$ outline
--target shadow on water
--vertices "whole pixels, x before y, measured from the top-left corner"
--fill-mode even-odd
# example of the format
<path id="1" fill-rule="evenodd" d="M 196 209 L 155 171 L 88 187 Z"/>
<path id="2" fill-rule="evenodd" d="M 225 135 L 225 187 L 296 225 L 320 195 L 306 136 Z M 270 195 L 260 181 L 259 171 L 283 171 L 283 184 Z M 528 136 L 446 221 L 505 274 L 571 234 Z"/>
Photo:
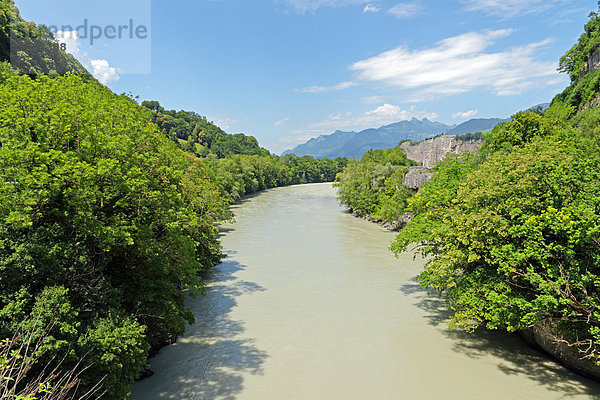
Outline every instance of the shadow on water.
<path id="1" fill-rule="evenodd" d="M 453 342 L 452 349 L 471 358 L 482 358 L 492 356 L 502 361 L 498 365 L 498 369 L 507 375 L 527 377 L 550 390 L 562 394 L 562 398 L 586 395 L 592 398 L 600 398 L 600 383 L 577 374 L 559 363 L 548 354 L 530 345 L 520 335 L 497 331 L 492 331 L 482 328 L 472 333 L 448 329 L 447 322 L 451 316 L 451 312 L 445 302 L 439 297 L 434 294 L 429 295 L 415 280 L 415 283 L 405 285 L 401 288 L 402 292 L 418 300 L 416 305 L 426 313 L 425 317 L 430 325 L 437 327 L 442 330 L 443 334 Z"/>
<path id="2" fill-rule="evenodd" d="M 173 380 L 151 394 L 153 399 L 206 399 L 233 400 L 243 390 L 243 374 L 262 374 L 262 366 L 268 354 L 257 348 L 253 340 L 242 336 L 244 329 L 243 323 L 232 319 L 230 314 L 240 296 L 266 290 L 256 283 L 243 281 L 236 277 L 235 273 L 243 268 L 238 262 L 226 260 L 207 276 L 210 287 L 205 296 L 200 296 L 190 303 L 196 317 L 196 322 L 188 328 L 184 336 L 175 344 L 164 349 L 157 357 L 166 357 L 160 360 L 161 368 L 151 377 L 143 382 L 152 386 L 152 380 L 161 374 L 161 370 L 173 368 L 177 372 L 173 375 Z M 133 396 L 140 399 L 143 397 Z"/>

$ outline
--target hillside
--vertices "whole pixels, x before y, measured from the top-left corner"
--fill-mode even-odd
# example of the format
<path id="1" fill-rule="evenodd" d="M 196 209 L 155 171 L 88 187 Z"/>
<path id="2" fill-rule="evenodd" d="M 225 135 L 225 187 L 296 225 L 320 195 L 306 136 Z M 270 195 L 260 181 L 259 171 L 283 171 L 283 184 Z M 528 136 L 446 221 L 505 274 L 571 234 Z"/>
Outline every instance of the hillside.
<path id="1" fill-rule="evenodd" d="M 242 134 L 228 134 L 204 117 L 194 112 L 186 111 L 165 110 L 158 101 L 143 101 L 141 105 L 152 111 L 152 120 L 168 138 L 177 144 L 183 150 L 200 157 L 205 157 L 209 154 L 213 154 L 220 158 L 235 154 L 269 156 L 269 151 L 260 147 L 256 138 Z"/>
<path id="2" fill-rule="evenodd" d="M 17 73 L 33 76 L 41 74 L 47 74 L 51 75 L 58 74 L 62 75 L 69 72 L 90 77 L 89 73 L 74 56 L 60 49 L 59 44 L 55 42 L 52 34 L 47 27 L 23 20 L 13 0 L 0 0 L 0 62 L 10 62 Z"/>

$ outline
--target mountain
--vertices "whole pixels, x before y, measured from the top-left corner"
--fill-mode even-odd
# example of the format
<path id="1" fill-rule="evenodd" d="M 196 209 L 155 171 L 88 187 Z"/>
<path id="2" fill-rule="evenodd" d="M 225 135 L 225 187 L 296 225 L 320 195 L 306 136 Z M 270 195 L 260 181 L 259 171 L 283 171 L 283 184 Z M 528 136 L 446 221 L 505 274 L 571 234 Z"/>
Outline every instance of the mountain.
<path id="1" fill-rule="evenodd" d="M 398 122 L 375 129 L 367 129 L 362 131 L 357 134 L 347 143 L 342 148 L 339 152 L 340 156 L 359 158 L 370 149 L 380 149 L 391 148 L 397 146 L 399 142 L 404 140 L 419 141 L 444 133 L 449 129 L 449 126 L 441 123 L 429 121 L 427 118 L 420 120 L 414 118 L 409 121 L 407 120 Z"/>
<path id="2" fill-rule="evenodd" d="M 396 147 L 399 142 L 407 140 L 412 141 L 421 141 L 441 134 L 460 135 L 471 133 L 491 131 L 497 124 L 511 120 L 509 119 L 491 118 L 485 119 L 481 118 L 469 120 L 456 126 L 450 126 L 442 123 L 430 121 L 426 118 L 421 120 L 413 119 L 398 122 L 375 129 L 366 129 L 357 133 L 337 131 L 329 135 L 322 135 L 307 142 L 285 151 L 282 155 L 294 153 L 298 156 L 308 155 L 318 158 L 327 158 L 344 157 L 359 158 L 370 149 L 382 149 Z"/>
<path id="3" fill-rule="evenodd" d="M 287 150 L 281 154 L 283 155 L 289 154 L 294 154 L 298 156 L 310 155 L 316 158 L 324 158 L 331 154 L 334 154 L 340 151 L 358 132 L 346 132 L 337 130 L 333 134 L 327 135 L 322 135 L 316 138 L 312 138 L 307 142 L 297 146 L 291 150 Z"/>
<path id="4" fill-rule="evenodd" d="M 527 109 L 530 110 L 535 111 L 539 110 L 543 111 L 547 109 L 550 105 L 552 103 L 542 103 Z"/>
<path id="5" fill-rule="evenodd" d="M 402 140 L 420 141 L 433 136 L 446 132 L 451 126 L 425 119 L 421 120 L 414 118 L 410 120 L 402 121 L 374 129 L 368 129 L 358 132 L 349 132 L 337 131 L 329 135 L 322 135 L 283 153 L 283 155 L 292 153 L 298 155 L 310 155 L 316 158 L 354 157 L 359 158 L 370 149 L 382 149 L 394 147 Z"/>
<path id="6" fill-rule="evenodd" d="M 491 131 L 494 127 L 500 123 L 510 121 L 510 119 L 490 118 L 487 119 L 480 118 L 476 119 L 472 119 L 462 123 L 451 129 L 446 134 L 453 135 L 459 135 L 478 132 L 487 132 Z"/>

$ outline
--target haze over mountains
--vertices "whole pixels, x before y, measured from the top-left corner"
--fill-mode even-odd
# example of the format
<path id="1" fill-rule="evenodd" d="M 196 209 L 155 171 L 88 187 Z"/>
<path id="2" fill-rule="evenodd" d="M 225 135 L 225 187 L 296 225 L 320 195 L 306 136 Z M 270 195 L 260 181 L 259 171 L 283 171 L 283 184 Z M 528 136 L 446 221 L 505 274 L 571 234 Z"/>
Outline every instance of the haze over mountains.
<path id="1" fill-rule="evenodd" d="M 311 139 L 305 143 L 297 146 L 290 150 L 285 151 L 282 155 L 293 153 L 298 156 L 308 155 L 318 158 L 352 157 L 359 158 L 370 149 L 382 149 L 395 147 L 402 140 L 421 141 L 442 134 L 462 134 L 478 132 L 488 132 L 498 124 L 510 120 L 497 118 L 481 119 L 472 119 L 458 125 L 453 126 L 431 121 L 426 118 L 421 120 L 414 118 L 410 120 L 402 121 L 374 129 L 368 129 L 358 132 L 352 132 L 337 131 L 329 135 L 323 135 Z"/>

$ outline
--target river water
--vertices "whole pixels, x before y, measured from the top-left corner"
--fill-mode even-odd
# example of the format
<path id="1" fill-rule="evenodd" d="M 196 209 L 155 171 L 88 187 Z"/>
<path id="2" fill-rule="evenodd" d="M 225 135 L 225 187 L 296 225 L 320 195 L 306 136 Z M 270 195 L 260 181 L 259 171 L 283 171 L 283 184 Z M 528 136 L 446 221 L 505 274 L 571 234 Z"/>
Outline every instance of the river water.
<path id="1" fill-rule="evenodd" d="M 132 386 L 133 400 L 172 399 L 268 400 L 509 399 L 600 399 L 600 385 L 574 374 L 524 343 L 519 336 L 486 332 L 467 334 L 447 330 L 447 310 L 439 299 L 420 290 L 414 279 L 424 262 L 405 253 L 397 259 L 387 248 L 394 235 L 375 224 L 352 217 L 340 207 L 330 184 L 313 184 L 274 189 L 246 199 L 234 206 L 236 223 L 223 225 L 221 238 L 227 258 L 212 274 L 207 295 L 190 301 L 197 321 L 176 344 L 164 348 L 150 361 L 154 375 Z"/>

